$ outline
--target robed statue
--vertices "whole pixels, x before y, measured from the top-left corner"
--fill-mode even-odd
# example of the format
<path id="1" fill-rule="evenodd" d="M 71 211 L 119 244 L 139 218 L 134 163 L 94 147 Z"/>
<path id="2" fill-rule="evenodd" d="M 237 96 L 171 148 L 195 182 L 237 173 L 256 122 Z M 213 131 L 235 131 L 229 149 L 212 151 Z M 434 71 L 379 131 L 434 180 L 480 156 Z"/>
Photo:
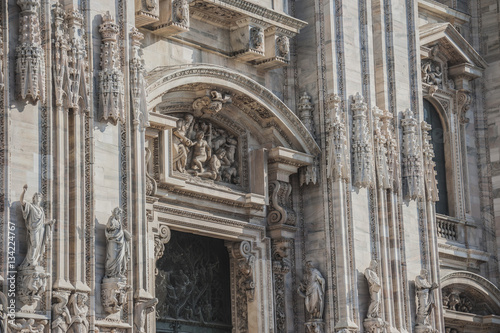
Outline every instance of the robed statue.
<path id="1" fill-rule="evenodd" d="M 311 261 L 306 261 L 306 270 L 303 281 L 301 283 L 298 289 L 298 294 L 305 299 L 305 307 L 308 314 L 309 319 L 313 320 L 318 319 L 322 319 L 323 315 L 324 306 L 325 284 L 325 280 L 317 269 L 314 268 Z"/>
<path id="2" fill-rule="evenodd" d="M 367 316 L 369 318 L 379 318 L 380 300 L 381 284 L 380 279 L 376 272 L 377 266 L 378 265 L 377 261 L 373 259 L 370 264 L 370 266 L 366 268 L 364 274 L 366 278 L 369 285 L 370 297 L 370 303 Z"/>
<path id="3" fill-rule="evenodd" d="M 38 266 L 46 246 L 50 240 L 52 226 L 55 221 L 46 221 L 44 211 L 40 204 L 43 196 L 37 192 L 32 196 L 32 203 L 26 202 L 24 201 L 24 197 L 27 190 L 28 186 L 24 185 L 20 200 L 22 209 L 23 217 L 24 218 L 27 231 L 27 243 L 28 247 L 26 256 L 20 267 L 23 268 Z"/>
<path id="4" fill-rule="evenodd" d="M 420 275 L 415 278 L 416 299 L 417 305 L 417 316 L 416 325 L 419 326 L 428 325 L 428 317 L 431 312 L 433 307 L 435 303 L 434 298 L 432 291 L 438 287 L 438 284 L 429 282 L 428 277 L 428 272 L 426 269 L 422 269 Z"/>
<path id="5" fill-rule="evenodd" d="M 115 278 L 113 277 L 125 278 L 127 266 L 130 256 L 130 245 L 131 236 L 129 232 L 123 228 L 121 221 L 121 216 L 122 210 L 117 206 L 112 212 L 112 216 L 108 220 L 105 232 L 107 243 L 105 270 L 105 277 L 108 278 Z"/>

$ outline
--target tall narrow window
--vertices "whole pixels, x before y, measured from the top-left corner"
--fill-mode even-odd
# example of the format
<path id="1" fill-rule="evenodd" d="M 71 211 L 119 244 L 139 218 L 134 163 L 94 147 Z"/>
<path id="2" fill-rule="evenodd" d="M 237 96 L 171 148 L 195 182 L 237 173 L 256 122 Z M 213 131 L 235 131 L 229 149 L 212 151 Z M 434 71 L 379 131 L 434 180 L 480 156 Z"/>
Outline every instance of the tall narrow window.
<path id="1" fill-rule="evenodd" d="M 432 141 L 435 156 L 434 161 L 436 165 L 435 169 L 437 173 L 437 177 L 439 194 L 439 200 L 436 204 L 436 212 L 440 214 L 449 215 L 448 197 L 447 193 L 446 174 L 445 151 L 445 142 L 444 131 L 441 119 L 435 107 L 428 101 L 424 99 L 424 120 L 432 126 L 431 133 L 431 143 Z"/>

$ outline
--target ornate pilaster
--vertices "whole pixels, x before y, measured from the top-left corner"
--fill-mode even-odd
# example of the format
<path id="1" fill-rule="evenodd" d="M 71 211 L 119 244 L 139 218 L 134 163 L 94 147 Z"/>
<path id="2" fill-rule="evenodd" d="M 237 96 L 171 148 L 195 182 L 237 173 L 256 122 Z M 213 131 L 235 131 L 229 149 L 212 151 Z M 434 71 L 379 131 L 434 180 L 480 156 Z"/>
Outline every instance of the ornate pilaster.
<path id="1" fill-rule="evenodd" d="M 114 19 L 108 12 L 102 18 L 102 23 L 99 29 L 102 36 L 101 53 L 101 70 L 99 74 L 99 94 L 100 104 L 102 111 L 102 119 L 106 121 L 110 120 L 114 125 L 119 121 L 123 123 L 125 119 L 124 92 L 124 80 L 122 71 L 120 67 L 121 60 L 120 53 L 118 49 L 117 39 L 119 31 L 118 25 L 114 23 Z"/>
<path id="2" fill-rule="evenodd" d="M 353 97 L 353 101 L 351 107 L 353 120 L 352 143 L 351 147 L 352 151 L 353 181 L 353 185 L 359 187 L 370 187 L 372 184 L 372 177 L 373 173 L 372 168 L 372 151 L 366 113 L 367 111 L 367 105 L 361 95 L 358 93 Z"/>
<path id="3" fill-rule="evenodd" d="M 272 259 L 273 279 L 275 291 L 274 296 L 275 311 L 276 313 L 275 322 L 276 332 L 287 332 L 287 317 L 286 304 L 291 304 L 290 296 L 286 289 L 287 283 L 287 276 L 291 268 L 291 262 L 289 258 L 289 254 L 290 250 L 293 246 L 293 239 L 280 238 L 282 239 L 272 239 Z"/>
<path id="4" fill-rule="evenodd" d="M 65 13 L 62 5 L 58 2 L 55 6 L 54 11 L 54 36 L 53 53 L 54 57 L 53 62 L 53 71 L 54 93 L 55 97 L 54 101 L 58 110 L 62 110 L 64 104 L 65 92 L 64 90 L 67 86 L 68 77 L 67 52 L 68 46 L 66 33 L 67 31 L 65 19 Z"/>
<path id="5" fill-rule="evenodd" d="M 330 118 L 327 124 L 327 177 L 335 180 L 342 179 L 348 181 L 350 177 L 350 170 L 349 155 L 347 145 L 347 139 L 343 116 L 339 105 L 341 101 L 340 97 L 337 95 L 330 95 L 327 99 L 328 111 L 330 114 Z"/>
<path id="6" fill-rule="evenodd" d="M 253 250 L 252 243 L 247 241 L 243 241 L 239 243 L 233 243 L 229 250 L 231 256 L 234 261 L 234 265 L 236 270 L 235 274 L 236 290 L 236 310 L 237 318 L 234 318 L 236 325 L 236 330 L 240 332 L 248 332 L 249 320 L 248 314 L 249 304 L 254 301 L 255 291 L 255 262 L 256 258 Z"/>
<path id="7" fill-rule="evenodd" d="M 420 148 L 417 130 L 417 121 L 413 113 L 409 108 L 403 114 L 403 119 L 400 121 L 403 129 L 402 166 L 402 177 L 404 198 L 408 200 L 413 200 L 422 197 L 420 180 L 421 178 L 421 171 Z"/>
<path id="8" fill-rule="evenodd" d="M 146 93 L 146 83 L 144 77 L 144 73 L 145 71 L 142 58 L 140 54 L 141 50 L 141 41 L 145 36 L 135 28 L 133 28 L 130 34 L 131 42 L 130 74 L 130 90 L 132 101 L 133 123 L 135 127 L 142 131 L 149 126 L 149 116 L 147 108 Z"/>
<path id="9" fill-rule="evenodd" d="M 39 22 L 39 15 L 40 0 L 18 0 L 17 3 L 21 10 L 19 22 L 19 36 L 18 45 L 16 48 L 17 61 L 16 59 L 16 72 L 17 76 L 18 92 L 21 99 L 29 99 L 35 104 L 38 100 L 45 101 L 45 69 L 44 50 L 41 44 L 41 28 Z"/>
<path id="10" fill-rule="evenodd" d="M 423 162 L 424 180 L 426 195 L 426 199 L 429 201 L 435 201 L 433 202 L 439 201 L 437 184 L 435 167 L 433 146 L 431 142 L 431 137 L 429 133 L 431 129 L 431 125 L 422 120 L 421 126 L 422 130 L 422 144 Z"/>

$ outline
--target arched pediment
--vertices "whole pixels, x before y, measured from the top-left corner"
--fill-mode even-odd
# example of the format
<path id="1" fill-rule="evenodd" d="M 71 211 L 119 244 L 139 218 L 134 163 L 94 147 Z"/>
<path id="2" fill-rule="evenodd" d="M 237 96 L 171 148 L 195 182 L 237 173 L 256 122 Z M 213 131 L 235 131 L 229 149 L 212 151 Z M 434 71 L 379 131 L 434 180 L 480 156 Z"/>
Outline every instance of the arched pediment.
<path id="1" fill-rule="evenodd" d="M 441 287 L 443 291 L 443 296 L 447 297 L 451 300 L 450 294 L 454 294 L 456 299 L 450 306 L 455 310 L 463 312 L 469 312 L 483 315 L 490 314 L 500 315 L 500 291 L 496 286 L 486 279 L 479 275 L 465 271 L 459 271 L 448 274 L 441 279 Z M 457 308 L 454 303 L 461 301 L 465 298 L 473 304 L 464 306 L 466 310 Z M 469 306 L 470 308 L 466 311 Z"/>
<path id="2" fill-rule="evenodd" d="M 235 106 L 254 111 L 249 115 L 255 122 L 259 122 L 261 127 L 268 128 L 273 128 L 284 137 L 286 137 L 292 149 L 316 156 L 321 150 L 310 133 L 297 116 L 277 97 L 269 90 L 254 80 L 235 71 L 223 67 L 210 65 L 187 65 L 189 66 L 159 67 L 151 71 L 147 76 L 148 86 L 148 105 L 151 109 L 164 102 L 164 95 L 180 87 L 192 85 L 206 85 L 237 93 Z"/>

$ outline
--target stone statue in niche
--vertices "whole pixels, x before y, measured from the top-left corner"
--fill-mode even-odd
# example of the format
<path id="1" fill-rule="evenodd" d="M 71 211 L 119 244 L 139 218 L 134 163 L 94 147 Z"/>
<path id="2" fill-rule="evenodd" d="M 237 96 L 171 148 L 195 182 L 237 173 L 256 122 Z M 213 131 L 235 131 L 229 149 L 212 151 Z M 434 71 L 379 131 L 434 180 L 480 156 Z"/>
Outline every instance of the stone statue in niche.
<path id="1" fill-rule="evenodd" d="M 39 193 L 34 193 L 31 203 L 24 201 L 24 197 L 27 190 L 28 186 L 24 185 L 20 200 L 22 208 L 23 218 L 24 218 L 28 236 L 27 238 L 28 250 L 25 258 L 20 267 L 21 269 L 31 267 L 39 266 L 39 261 L 45 251 L 45 247 L 50 240 L 52 231 L 51 229 L 55 221 L 46 221 L 44 211 L 40 204 L 43 196 Z"/>
<path id="2" fill-rule="evenodd" d="M 122 211 L 118 206 L 112 211 L 112 215 L 108 220 L 105 231 L 107 243 L 106 250 L 105 273 L 101 287 L 101 302 L 106 312 L 114 314 L 119 312 L 127 301 L 127 293 L 130 287 L 127 283 L 126 275 L 128 262 L 130 259 L 130 246 L 131 236 L 129 232 L 123 228 L 121 221 L 121 215 Z"/>
<path id="3" fill-rule="evenodd" d="M 299 295 L 305 299 L 305 305 L 307 316 L 309 321 L 322 320 L 323 316 L 325 288 L 325 280 L 322 275 L 313 265 L 311 261 L 306 261 L 306 271 L 304 278 L 299 287 L 298 290 Z"/>
<path id="4" fill-rule="evenodd" d="M 194 117 L 190 114 L 182 114 L 173 133 L 173 170 L 188 175 L 233 184 L 239 184 L 238 141 L 237 137 L 228 131 L 210 122 L 206 119 L 198 117 Z"/>
<path id="5" fill-rule="evenodd" d="M 379 318 L 380 301 L 380 297 L 381 285 L 380 279 L 376 272 L 377 266 L 378 265 L 377 261 L 372 259 L 369 267 L 365 269 L 364 274 L 367 280 L 369 285 L 370 297 L 371 301 L 368 310 L 367 318 Z"/>
<path id="6" fill-rule="evenodd" d="M 134 314 L 134 332 L 141 333 L 146 333 L 144 328 L 146 321 L 146 315 L 154 311 L 154 307 L 159 302 L 157 298 L 147 300 L 136 303 Z"/>
<path id="7" fill-rule="evenodd" d="M 20 301 L 28 307 L 23 309 L 28 310 L 34 310 L 38 304 L 46 290 L 48 277 L 50 276 L 40 264 L 42 258 L 46 247 L 51 240 L 53 221 L 46 221 L 44 210 L 40 205 L 42 198 L 41 194 L 37 193 L 33 195 L 32 203 L 24 202 L 24 197 L 27 190 L 28 186 L 24 185 L 20 199 L 23 217 L 27 231 L 27 243 L 28 247 L 26 256 L 19 268 L 18 277 L 18 283 L 19 287 L 18 294 Z"/>
<path id="8" fill-rule="evenodd" d="M 51 328 L 52 328 L 51 332 L 56 333 L 66 333 L 71 322 L 71 316 L 69 310 L 67 306 L 68 302 L 69 293 L 65 292 L 53 292 L 52 299 L 56 301 L 52 306 L 52 321 Z"/>
<path id="9" fill-rule="evenodd" d="M 118 277 L 125 278 L 127 268 L 127 264 L 130 258 L 130 250 L 129 245 L 131 238 L 131 236 L 129 232 L 123 228 L 121 221 L 121 215 L 122 211 L 118 206 L 112 211 L 112 215 L 108 220 L 105 232 L 107 243 L 106 253 L 105 276 L 108 278 Z"/>
<path id="10" fill-rule="evenodd" d="M 422 81 L 427 84 L 440 86 L 443 80 L 443 73 L 440 64 L 432 61 L 426 61 L 422 66 Z"/>
<path id="11" fill-rule="evenodd" d="M 426 269 L 422 269 L 420 274 L 415 278 L 416 300 L 417 309 L 416 328 L 421 327 L 426 329 L 430 326 L 428 322 L 428 318 L 435 304 L 433 292 L 434 289 L 438 288 L 438 284 L 429 282 L 428 277 L 428 272 Z"/>
<path id="12" fill-rule="evenodd" d="M 69 302 L 71 308 L 72 316 L 71 325 L 68 332 L 71 333 L 84 333 L 88 332 L 89 324 L 87 319 L 88 307 L 85 303 L 87 302 L 88 296 L 84 293 L 80 293 L 76 292 L 71 295 Z"/>

